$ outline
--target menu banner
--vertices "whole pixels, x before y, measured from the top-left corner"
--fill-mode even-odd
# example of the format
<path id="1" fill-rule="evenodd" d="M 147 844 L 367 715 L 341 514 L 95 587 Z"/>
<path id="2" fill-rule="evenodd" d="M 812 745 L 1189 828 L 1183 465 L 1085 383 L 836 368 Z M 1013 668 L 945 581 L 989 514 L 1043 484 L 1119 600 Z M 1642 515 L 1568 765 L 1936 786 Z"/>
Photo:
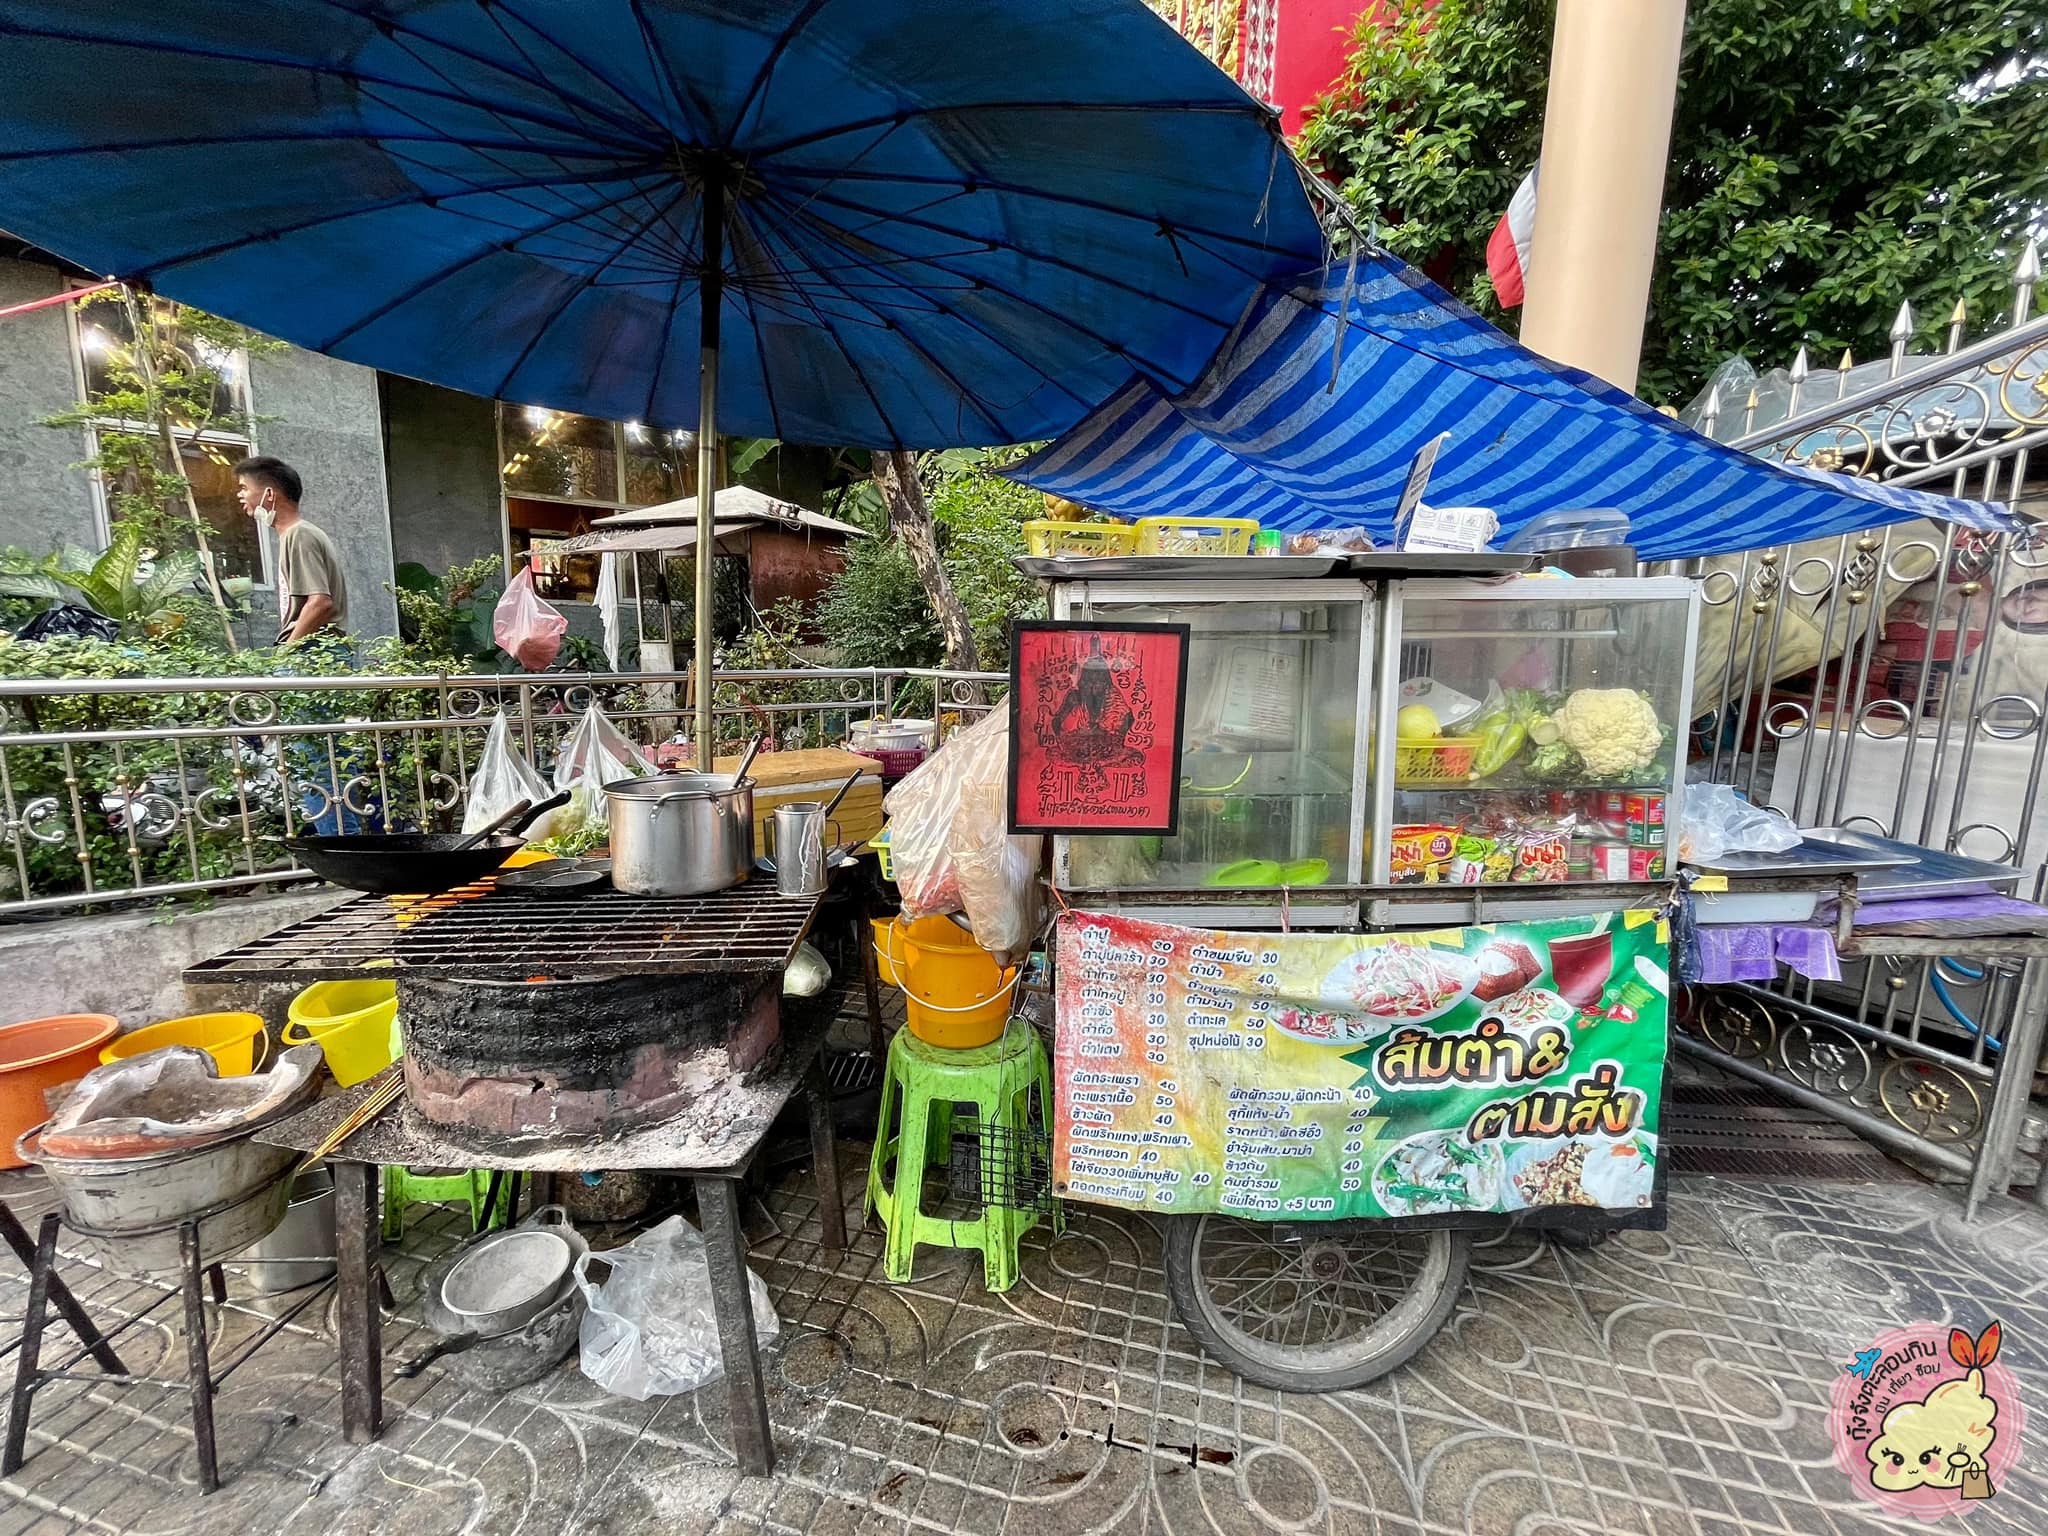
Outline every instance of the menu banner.
<path id="1" fill-rule="evenodd" d="M 1283 1220 L 1510 1212 L 1549 1204 L 1631 1209 L 1651 1204 L 1668 1018 L 1669 927 L 1652 912 L 1634 911 L 1548 921 L 1401 934 L 1252 933 L 1187 928 L 1123 916 L 1068 912 L 1057 928 L 1054 1168 L 1055 1192 L 1071 1200 L 1175 1213 L 1215 1212 Z"/>

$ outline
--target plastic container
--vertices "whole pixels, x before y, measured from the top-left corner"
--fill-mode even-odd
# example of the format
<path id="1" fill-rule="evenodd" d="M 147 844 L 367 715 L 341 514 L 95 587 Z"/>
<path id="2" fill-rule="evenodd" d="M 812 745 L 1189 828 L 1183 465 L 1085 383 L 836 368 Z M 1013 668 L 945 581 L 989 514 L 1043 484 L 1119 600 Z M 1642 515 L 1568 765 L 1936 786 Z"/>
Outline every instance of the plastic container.
<path id="1" fill-rule="evenodd" d="M 1184 517 L 1154 517 L 1142 519 L 1136 524 L 1137 554 L 1156 556 L 1241 556 L 1250 553 L 1253 540 L 1260 529 L 1256 519 Z"/>
<path id="2" fill-rule="evenodd" d="M 287 1024 L 280 1037 L 285 1045 L 318 1043 L 338 1084 L 346 1088 L 373 1076 L 397 1059 L 401 1048 L 395 982 L 352 980 L 315 983 L 302 991 L 290 1003 Z"/>
<path id="3" fill-rule="evenodd" d="M 43 1122 L 62 1101 L 65 1090 L 98 1064 L 98 1051 L 120 1030 L 117 1018 L 103 1014 L 71 1014 L 28 1020 L 0 1029 L 0 1169 L 25 1167 L 27 1162 L 16 1152 L 16 1142 L 24 1133 Z"/>
<path id="4" fill-rule="evenodd" d="M 994 1043 L 1003 1034 L 1018 973 L 1015 966 L 1005 970 L 964 931 L 945 916 L 895 924 L 893 950 L 899 985 L 906 998 L 907 1026 L 916 1038 L 941 1048 L 966 1049 Z"/>
<path id="5" fill-rule="evenodd" d="M 1127 556 L 1137 549 L 1139 536 L 1135 528 L 1118 524 L 1046 520 L 1030 520 L 1022 525 L 1029 556 L 1037 557 L 1071 556 L 1084 557 Z"/>
<path id="6" fill-rule="evenodd" d="M 870 918 L 878 978 L 885 985 L 896 986 L 900 984 L 893 936 L 896 919 L 892 918 Z"/>
<path id="7" fill-rule="evenodd" d="M 248 1012 L 216 1012 L 167 1019 L 121 1035 L 101 1050 L 98 1058 L 103 1064 L 179 1044 L 206 1050 L 215 1060 L 220 1077 L 247 1075 L 259 1069 L 267 1060 L 269 1043 L 264 1020 L 259 1014 Z"/>
<path id="8" fill-rule="evenodd" d="M 879 872 L 884 880 L 894 881 L 893 860 L 890 844 L 890 833 L 886 828 L 871 840 L 868 846 L 877 854 Z"/>
<path id="9" fill-rule="evenodd" d="M 1424 740 L 1397 740 L 1395 776 L 1398 784 L 1446 784 L 1467 782 L 1481 739 L 1477 737 L 1443 737 Z"/>
<path id="10" fill-rule="evenodd" d="M 1532 518 L 1503 547 L 1510 553 L 1533 553 L 1567 549 L 1627 545 L 1630 539 L 1631 523 L 1627 513 L 1615 508 L 1555 509 Z"/>

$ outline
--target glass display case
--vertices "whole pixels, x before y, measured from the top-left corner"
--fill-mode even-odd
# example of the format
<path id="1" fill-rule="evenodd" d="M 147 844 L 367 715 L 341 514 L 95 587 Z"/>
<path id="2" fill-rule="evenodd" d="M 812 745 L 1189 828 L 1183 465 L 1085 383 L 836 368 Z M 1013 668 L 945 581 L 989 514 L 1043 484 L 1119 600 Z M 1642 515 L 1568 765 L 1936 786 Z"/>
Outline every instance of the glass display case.
<path id="1" fill-rule="evenodd" d="M 1171 837 L 1060 837 L 1055 840 L 1055 873 L 1062 889 L 1143 891 L 1210 886 L 1275 886 L 1287 885 L 1294 921 L 1307 927 L 1355 922 L 1357 905 L 1315 901 L 1314 886 L 1356 884 L 1363 876 L 1368 805 L 1362 797 L 1375 636 L 1373 588 L 1356 580 L 1305 580 L 1133 582 L 1075 581 L 1052 584 L 1052 616 L 1059 619 L 1188 624 L 1190 631 L 1177 834 Z M 1217 926 L 1270 923 L 1271 908 L 1149 906 L 1140 899 L 1121 902 L 1170 919 Z"/>
<path id="2" fill-rule="evenodd" d="M 1524 577 L 1501 582 L 1406 580 L 1388 585 L 1381 640 L 1373 779 L 1383 790 L 1372 798 L 1367 877 L 1376 883 L 1529 886 L 1662 878 L 1675 851 L 1698 616 L 1696 584 L 1677 578 L 1571 579 Z"/>

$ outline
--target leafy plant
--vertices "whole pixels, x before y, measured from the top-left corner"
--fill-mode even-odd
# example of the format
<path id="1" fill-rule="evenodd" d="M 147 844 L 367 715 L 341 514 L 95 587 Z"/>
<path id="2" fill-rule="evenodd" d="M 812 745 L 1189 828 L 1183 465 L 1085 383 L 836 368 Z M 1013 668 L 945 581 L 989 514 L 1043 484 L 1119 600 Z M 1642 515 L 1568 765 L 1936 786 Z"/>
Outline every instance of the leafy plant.
<path id="1" fill-rule="evenodd" d="M 36 560 L 16 548 L 0 553 L 0 596 L 42 600 L 53 603 L 77 601 L 132 631 L 165 611 L 174 596 L 190 588 L 201 576 L 201 562 L 195 550 L 178 548 L 162 555 L 144 546 L 145 530 L 140 523 L 120 523 L 107 550 L 96 558 L 77 548 L 68 548 Z"/>
<path id="2" fill-rule="evenodd" d="M 1803 341 L 1819 356 L 1882 354 L 1899 300 L 1914 303 L 1925 343 L 1934 340 L 1960 296 L 1978 316 L 2002 306 L 2020 241 L 2041 223 L 2048 192 L 2048 9 L 2007 0 L 1693 0 L 1688 19 L 1638 393 L 1681 404 L 1728 353 L 1787 360 Z M 1383 243 L 1492 319 L 1514 328 L 1485 275 L 1484 248 L 1514 189 L 1539 156 L 1554 14 L 1551 0 L 1444 0 L 1438 5 L 1366 9 L 1340 86 L 1315 108 L 1297 147 L 1332 179 Z"/>
<path id="3" fill-rule="evenodd" d="M 439 578 L 418 562 L 406 562 L 397 568 L 391 589 L 398 613 L 400 639 L 426 671 L 463 671 L 488 662 L 494 667 L 499 654 L 492 633 L 492 617 L 499 592 L 500 557 L 494 554 L 454 567 Z"/>

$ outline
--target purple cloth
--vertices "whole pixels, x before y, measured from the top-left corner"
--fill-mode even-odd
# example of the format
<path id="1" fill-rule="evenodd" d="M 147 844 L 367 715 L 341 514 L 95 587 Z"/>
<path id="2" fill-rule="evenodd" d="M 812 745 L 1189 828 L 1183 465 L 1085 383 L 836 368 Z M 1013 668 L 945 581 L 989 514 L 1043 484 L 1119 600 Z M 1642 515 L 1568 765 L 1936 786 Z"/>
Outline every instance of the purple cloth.
<path id="1" fill-rule="evenodd" d="M 1781 963 L 1809 979 L 1824 981 L 1840 980 L 1842 971 L 1831 932 L 1823 928 L 1785 925 L 1702 925 L 1697 930 L 1702 982 L 1767 981 L 1775 977 Z"/>

